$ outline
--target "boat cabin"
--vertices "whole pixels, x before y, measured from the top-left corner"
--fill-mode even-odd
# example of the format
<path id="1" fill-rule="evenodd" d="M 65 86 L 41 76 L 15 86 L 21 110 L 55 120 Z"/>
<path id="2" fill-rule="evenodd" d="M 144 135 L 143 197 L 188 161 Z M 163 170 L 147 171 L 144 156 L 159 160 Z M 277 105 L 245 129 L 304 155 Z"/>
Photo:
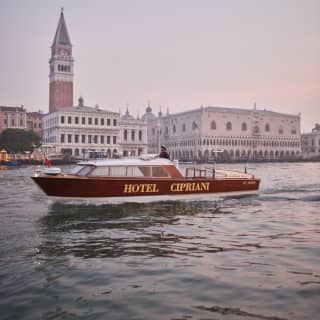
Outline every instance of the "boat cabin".
<path id="1" fill-rule="evenodd" d="M 185 169 L 183 174 L 178 166 L 178 162 L 173 162 L 169 160 L 160 158 L 151 160 L 138 159 L 132 159 L 117 160 L 111 159 L 91 161 L 81 162 L 79 164 L 72 168 L 68 174 L 83 177 L 131 178 L 167 178 L 206 179 L 243 179 L 254 178 L 253 175 L 241 172 L 217 169 L 213 167 L 203 167 L 201 168 L 192 166 Z"/>
<path id="2" fill-rule="evenodd" d="M 166 159 L 145 160 L 139 159 L 118 160 L 109 159 L 103 160 L 81 162 L 70 170 L 69 174 L 85 177 L 97 177 L 138 178 L 179 178 L 183 177 L 179 169 L 175 163 Z"/>

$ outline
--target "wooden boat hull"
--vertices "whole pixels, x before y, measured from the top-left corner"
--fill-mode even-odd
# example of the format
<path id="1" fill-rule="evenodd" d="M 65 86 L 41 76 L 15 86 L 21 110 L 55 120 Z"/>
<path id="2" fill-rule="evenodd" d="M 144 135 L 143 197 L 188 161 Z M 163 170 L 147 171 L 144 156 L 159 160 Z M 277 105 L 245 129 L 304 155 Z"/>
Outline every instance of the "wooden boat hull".
<path id="1" fill-rule="evenodd" d="M 249 179 L 205 179 L 201 178 L 179 179 L 146 179 L 134 178 L 130 179 L 126 178 L 112 178 L 82 177 L 58 175 L 59 176 L 36 176 L 32 178 L 35 182 L 48 196 L 55 197 L 81 199 L 110 198 L 126 198 L 137 199 L 141 197 L 162 198 L 166 196 L 174 198 L 187 198 L 193 195 L 200 196 L 204 196 L 214 194 L 238 194 L 236 195 L 256 193 L 259 187 L 260 180 L 255 178 Z"/>

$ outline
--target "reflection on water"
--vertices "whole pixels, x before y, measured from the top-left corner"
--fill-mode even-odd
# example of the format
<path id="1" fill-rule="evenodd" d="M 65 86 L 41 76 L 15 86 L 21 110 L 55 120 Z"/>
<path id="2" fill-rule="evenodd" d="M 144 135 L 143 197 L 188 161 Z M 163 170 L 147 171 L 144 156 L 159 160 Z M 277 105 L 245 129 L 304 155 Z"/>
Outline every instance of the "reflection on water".
<path id="1" fill-rule="evenodd" d="M 55 203 L 51 205 L 48 215 L 40 219 L 42 225 L 48 228 L 48 231 L 58 231 L 62 227 L 64 231 L 76 231 L 74 230 L 89 232 L 100 229 L 117 229 L 138 230 L 147 228 L 165 223 L 172 224 L 179 219 L 179 216 L 193 216 L 202 211 L 206 204 L 202 202 L 191 203 L 175 202 L 160 202 L 149 204 L 129 203 L 117 205 L 104 205 L 100 206 L 88 205 L 66 205 L 59 203 Z M 217 211 L 220 209 L 213 203 L 213 207 Z"/>
<path id="2" fill-rule="evenodd" d="M 44 239 L 53 233 L 55 246 L 53 246 L 51 237 L 41 245 L 41 252 L 47 253 L 51 255 L 73 254 L 79 257 L 87 258 L 98 257 L 118 257 L 122 255 L 134 255 L 167 256 L 178 253 L 176 249 L 179 242 L 201 238 L 199 235 L 186 235 L 182 233 L 172 233 L 169 227 L 179 226 L 181 219 L 190 219 L 197 214 L 205 212 L 210 215 L 223 213 L 216 202 L 161 202 L 149 204 L 142 204 L 128 203 L 120 205 L 105 205 L 101 206 L 87 205 L 67 205 L 56 203 L 50 206 L 49 214 L 40 219 Z M 79 239 L 79 234 L 86 235 Z M 59 243 L 59 232 L 61 237 Z"/>
<path id="3" fill-rule="evenodd" d="M 123 256 L 169 257 L 173 258 L 191 256 L 203 257 L 208 253 L 215 253 L 231 251 L 250 251 L 257 248 L 262 248 L 261 242 L 251 240 L 253 234 L 255 238 L 257 233 L 243 229 L 233 235 L 232 240 L 226 231 L 233 228 L 231 220 L 235 219 L 234 223 L 244 222 L 236 216 L 245 213 L 259 215 L 261 205 L 252 197 L 219 202 L 162 202 L 150 204 L 132 204 L 93 206 L 53 204 L 50 208 L 49 214 L 41 218 L 40 222 L 43 238 L 40 248 L 41 253 L 50 256 L 57 256 L 70 255 L 80 258 L 115 258 Z M 224 226 L 226 220 L 229 225 Z"/>

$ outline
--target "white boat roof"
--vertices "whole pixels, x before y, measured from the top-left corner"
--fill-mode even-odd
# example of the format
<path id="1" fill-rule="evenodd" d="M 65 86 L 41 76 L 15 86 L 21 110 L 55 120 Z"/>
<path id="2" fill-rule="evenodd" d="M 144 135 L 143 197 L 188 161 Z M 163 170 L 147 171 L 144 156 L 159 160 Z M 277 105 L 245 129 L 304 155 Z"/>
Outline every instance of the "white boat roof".
<path id="1" fill-rule="evenodd" d="M 82 161 L 77 164 L 81 165 L 85 165 L 104 166 L 139 166 L 166 165 L 170 165 L 174 166 L 176 164 L 172 161 L 164 158 L 158 158 L 160 157 L 155 158 L 142 156 L 143 157 L 135 158 L 130 158 L 108 159 L 97 159 L 85 161 Z"/>

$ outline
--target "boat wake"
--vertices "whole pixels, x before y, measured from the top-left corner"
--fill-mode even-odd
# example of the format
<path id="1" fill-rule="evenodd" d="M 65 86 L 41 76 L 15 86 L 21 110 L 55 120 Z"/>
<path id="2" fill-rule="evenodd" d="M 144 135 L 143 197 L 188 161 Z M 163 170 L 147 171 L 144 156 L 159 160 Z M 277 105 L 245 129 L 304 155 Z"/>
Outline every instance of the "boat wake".
<path id="1" fill-rule="evenodd" d="M 316 201 L 314 202 L 320 201 L 320 190 L 318 186 L 313 185 L 311 186 L 307 186 L 304 188 L 290 188 L 270 189 L 264 190 L 259 193 L 258 199 L 261 201 L 302 201 L 306 202 L 311 201 Z"/>

